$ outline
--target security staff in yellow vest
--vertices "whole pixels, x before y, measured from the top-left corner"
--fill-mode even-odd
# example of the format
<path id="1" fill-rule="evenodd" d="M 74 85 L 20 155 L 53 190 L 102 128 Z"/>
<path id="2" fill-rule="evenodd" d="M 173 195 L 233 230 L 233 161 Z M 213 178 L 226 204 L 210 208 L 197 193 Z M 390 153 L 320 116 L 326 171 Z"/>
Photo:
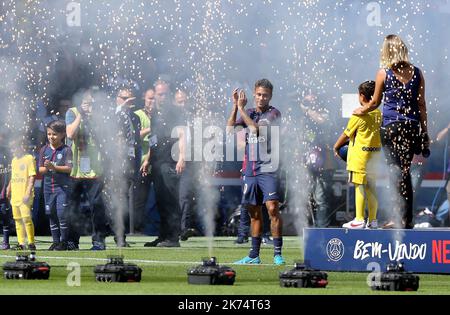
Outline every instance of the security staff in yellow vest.
<path id="1" fill-rule="evenodd" d="M 134 218 L 135 230 L 142 232 L 144 231 L 147 219 L 146 218 L 148 198 L 152 189 L 150 176 L 144 176 L 140 174 L 135 185 L 134 200 Z M 140 163 L 141 166 L 148 154 L 151 128 L 151 114 L 156 105 L 155 104 L 155 94 L 154 89 L 150 88 L 145 91 L 144 95 L 144 107 L 134 112 L 139 118 L 141 127 L 139 136 L 140 135 L 142 147 L 142 157 Z"/>

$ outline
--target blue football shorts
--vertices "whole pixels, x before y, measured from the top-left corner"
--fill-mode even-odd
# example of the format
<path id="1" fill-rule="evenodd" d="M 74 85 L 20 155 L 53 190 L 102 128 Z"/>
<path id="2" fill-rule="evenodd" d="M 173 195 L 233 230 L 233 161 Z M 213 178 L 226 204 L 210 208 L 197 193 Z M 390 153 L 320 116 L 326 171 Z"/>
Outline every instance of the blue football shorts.
<path id="1" fill-rule="evenodd" d="M 255 176 L 243 176 L 242 194 L 242 198 L 241 205 L 262 205 L 271 200 L 279 200 L 278 185 L 279 181 L 278 176 L 271 174 L 262 174 Z"/>

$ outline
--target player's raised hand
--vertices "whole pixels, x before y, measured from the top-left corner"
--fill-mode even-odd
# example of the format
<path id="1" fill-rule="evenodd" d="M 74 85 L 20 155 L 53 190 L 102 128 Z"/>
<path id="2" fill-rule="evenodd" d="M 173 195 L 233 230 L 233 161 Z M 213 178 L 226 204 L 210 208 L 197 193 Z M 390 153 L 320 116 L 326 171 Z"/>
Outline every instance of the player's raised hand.
<path id="1" fill-rule="evenodd" d="M 245 90 L 240 90 L 238 100 L 238 107 L 243 108 L 244 108 L 247 103 L 247 100 L 246 95 L 244 91 Z"/>
<path id="2" fill-rule="evenodd" d="M 237 106 L 239 95 L 239 88 L 235 88 L 232 93 L 232 98 L 234 107 L 235 106 Z"/>

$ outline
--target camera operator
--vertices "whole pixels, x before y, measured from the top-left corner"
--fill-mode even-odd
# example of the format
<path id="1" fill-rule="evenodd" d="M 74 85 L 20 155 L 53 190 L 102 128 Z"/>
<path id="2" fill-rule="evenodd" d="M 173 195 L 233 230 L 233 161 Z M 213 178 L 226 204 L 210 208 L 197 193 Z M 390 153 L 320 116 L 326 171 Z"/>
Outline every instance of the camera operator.
<path id="1" fill-rule="evenodd" d="M 306 161 L 308 173 L 308 188 L 310 197 L 311 209 L 316 204 L 315 226 L 321 228 L 325 228 L 331 225 L 333 197 L 332 183 L 333 174 L 336 167 L 335 162 L 332 156 L 332 141 L 331 137 L 332 123 L 328 112 L 319 101 L 317 96 L 311 91 L 307 91 L 304 96 L 300 104 L 300 108 L 303 113 L 305 128 L 305 139 L 307 144 Z"/>
<path id="2" fill-rule="evenodd" d="M 447 144 L 445 149 L 448 150 L 448 138 L 449 136 L 450 122 L 446 127 L 439 132 L 436 138 L 436 142 L 440 142 L 445 139 L 447 140 Z M 449 182 L 450 174 L 450 157 L 447 163 L 447 168 L 446 170 L 447 174 L 446 189 L 447 195 L 447 199 L 450 205 L 450 180 Z M 448 213 L 447 224 L 447 226 L 450 226 L 450 210 Z"/>
<path id="3" fill-rule="evenodd" d="M 102 178 L 103 172 L 103 166 L 99 149 L 100 144 L 94 135 L 92 116 L 94 108 L 94 99 L 89 89 L 81 94 L 82 98 L 74 103 L 79 105 L 68 110 L 66 114 L 66 130 L 68 142 L 70 141 L 73 155 L 73 166 L 71 174 L 72 182 L 72 192 L 69 196 L 69 213 L 68 217 L 69 231 L 69 238 L 67 246 L 68 250 L 78 250 L 80 234 L 82 229 L 82 223 L 80 219 L 82 216 L 80 204 L 82 195 L 87 196 L 91 209 L 90 213 L 92 225 L 92 250 L 105 250 L 106 222 L 104 203 L 102 198 L 103 182 Z"/>

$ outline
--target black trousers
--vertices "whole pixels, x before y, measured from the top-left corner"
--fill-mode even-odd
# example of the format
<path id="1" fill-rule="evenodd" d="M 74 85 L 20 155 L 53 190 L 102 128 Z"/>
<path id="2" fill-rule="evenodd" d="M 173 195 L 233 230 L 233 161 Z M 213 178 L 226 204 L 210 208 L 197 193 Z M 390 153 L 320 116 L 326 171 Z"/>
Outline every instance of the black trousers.
<path id="1" fill-rule="evenodd" d="M 12 220 L 12 213 L 10 204 L 6 201 L 2 201 L 1 203 L 0 201 L 0 217 L 2 222 L 3 232 L 3 241 L 7 243 L 9 242 L 10 227 Z"/>
<path id="2" fill-rule="evenodd" d="M 180 176 L 176 173 L 175 166 L 176 164 L 172 162 L 165 162 L 153 161 L 152 166 L 152 178 L 154 185 L 156 196 L 156 202 L 158 210 L 160 214 L 160 222 L 159 237 L 164 240 L 178 241 L 180 233 L 180 211 L 178 199 L 179 193 L 179 184 Z"/>
<path id="3" fill-rule="evenodd" d="M 69 196 L 69 210 L 67 218 L 69 229 L 69 233 L 68 240 L 73 242 L 79 244 L 80 235 L 84 230 L 85 221 L 87 216 L 92 227 L 92 241 L 104 243 L 106 238 L 107 230 L 105 210 L 104 202 L 102 197 L 103 183 L 102 179 L 74 179 L 72 183 L 72 192 Z M 88 202 L 89 207 L 85 212 L 81 206 L 81 200 L 83 196 Z"/>
<path id="4" fill-rule="evenodd" d="M 148 213 L 146 208 L 150 190 L 151 186 L 151 176 L 146 176 L 138 175 L 135 186 L 134 193 L 134 226 L 135 232 L 144 232 L 148 219 L 146 214 Z"/>
<path id="5" fill-rule="evenodd" d="M 191 228 L 197 228 L 198 218 L 196 208 L 198 208 L 199 195 L 201 186 L 199 181 L 199 177 L 201 166 L 201 162 L 194 162 L 186 162 L 186 167 L 180 178 L 179 189 L 179 201 L 181 213 L 181 232 Z"/>
<path id="6" fill-rule="evenodd" d="M 395 187 L 397 191 L 391 193 L 392 198 L 391 200 L 394 207 L 394 211 L 398 211 L 401 215 L 405 227 L 411 227 L 413 216 L 413 192 L 410 172 L 412 159 L 416 148 L 420 142 L 420 131 L 419 124 L 414 122 L 395 122 L 381 128 L 381 139 L 385 155 L 389 169 L 389 176 L 391 187 Z"/>

